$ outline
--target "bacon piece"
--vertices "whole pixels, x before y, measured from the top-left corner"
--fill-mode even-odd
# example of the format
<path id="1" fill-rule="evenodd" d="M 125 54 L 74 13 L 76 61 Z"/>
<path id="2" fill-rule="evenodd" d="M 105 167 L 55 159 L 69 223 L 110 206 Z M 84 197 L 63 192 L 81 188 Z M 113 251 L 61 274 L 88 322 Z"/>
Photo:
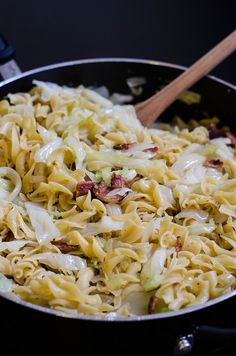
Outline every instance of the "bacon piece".
<path id="1" fill-rule="evenodd" d="M 179 236 L 177 236 L 177 237 L 176 252 L 180 252 L 182 249 L 181 237 Z"/>
<path id="2" fill-rule="evenodd" d="M 159 149 L 157 146 L 155 147 L 148 148 L 143 150 L 145 152 L 156 153 L 160 150 Z"/>
<path id="3" fill-rule="evenodd" d="M 230 139 L 231 142 L 231 146 L 232 148 L 236 148 L 236 137 L 233 133 L 229 132 L 226 132 L 226 136 Z"/>
<path id="4" fill-rule="evenodd" d="M 115 189 L 125 187 L 131 187 L 133 183 L 142 178 L 143 178 L 143 176 L 139 174 L 135 174 L 137 175 L 132 179 L 128 180 L 121 176 L 122 175 L 117 174 L 114 172 L 111 179 L 111 187 Z"/>
<path id="5" fill-rule="evenodd" d="M 111 188 L 114 188 L 115 189 L 124 187 L 125 183 L 125 182 L 121 175 L 117 174 L 115 172 L 112 174 L 111 181 Z"/>
<path id="6" fill-rule="evenodd" d="M 132 142 L 130 143 L 118 144 L 112 147 L 116 150 L 127 150 L 136 145 L 136 142 Z"/>
<path id="7" fill-rule="evenodd" d="M 101 133 L 101 137 L 102 135 L 103 137 L 107 135 L 108 133 L 108 131 L 104 131 Z"/>
<path id="8" fill-rule="evenodd" d="M 219 168 L 223 167 L 223 162 L 218 159 L 216 160 L 206 160 L 203 164 L 203 166 L 213 168 Z"/>
<path id="9" fill-rule="evenodd" d="M 77 197 L 85 195 L 94 188 L 95 183 L 91 181 L 85 181 L 77 183 L 76 190 L 76 195 Z"/>
<path id="10" fill-rule="evenodd" d="M 104 182 L 101 182 L 96 184 L 93 190 L 95 196 L 100 200 L 106 203 L 118 203 L 123 200 L 128 193 L 128 192 L 123 195 L 116 194 L 111 196 L 108 196 L 108 193 L 112 191 L 114 189 L 106 186 Z"/>
<path id="11" fill-rule="evenodd" d="M 101 200 L 103 200 L 100 198 L 102 198 L 108 194 L 110 190 L 105 184 L 103 181 L 102 182 L 95 184 L 94 189 L 93 187 L 93 192 L 96 196 L 98 198 Z"/>
<path id="12" fill-rule="evenodd" d="M 155 294 L 153 295 L 152 295 L 149 301 L 148 306 L 148 312 L 149 314 L 153 314 L 155 311 L 156 306 L 158 299 L 158 298 Z"/>
<path id="13" fill-rule="evenodd" d="M 113 189 L 117 189 L 125 187 L 131 187 L 134 182 L 144 177 L 138 173 L 133 179 L 129 180 L 125 179 L 120 175 L 114 172 L 112 175 L 111 180 L 111 186 L 107 187 L 103 181 L 99 183 L 98 183 L 94 186 L 93 191 L 94 195 L 100 200 L 107 203 L 118 203 L 123 200 L 128 193 L 127 191 L 124 195 L 117 194 L 109 196 L 108 193 L 112 192 Z"/>
<path id="14" fill-rule="evenodd" d="M 71 252 L 77 250 L 77 246 L 69 245 L 66 243 L 56 242 L 52 242 L 52 244 L 59 248 L 62 253 L 66 253 Z"/>
<path id="15" fill-rule="evenodd" d="M 209 133 L 209 138 L 212 139 L 218 138 L 221 137 L 225 137 L 225 133 L 221 130 L 217 128 L 214 124 L 212 124 L 207 128 Z"/>

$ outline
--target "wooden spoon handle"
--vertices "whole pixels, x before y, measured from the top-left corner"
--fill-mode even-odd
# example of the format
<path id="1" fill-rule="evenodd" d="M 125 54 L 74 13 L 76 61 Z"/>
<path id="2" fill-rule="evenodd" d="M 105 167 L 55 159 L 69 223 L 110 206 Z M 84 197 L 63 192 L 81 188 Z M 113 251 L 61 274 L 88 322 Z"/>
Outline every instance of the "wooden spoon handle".
<path id="1" fill-rule="evenodd" d="M 207 74 L 236 49 L 236 30 L 235 30 L 212 49 L 197 61 L 190 67 L 158 93 L 154 95 L 145 101 L 140 103 L 135 106 L 138 118 L 144 126 L 149 127 L 169 105 L 175 101 L 175 100 L 182 92 L 190 87 L 206 74 Z"/>

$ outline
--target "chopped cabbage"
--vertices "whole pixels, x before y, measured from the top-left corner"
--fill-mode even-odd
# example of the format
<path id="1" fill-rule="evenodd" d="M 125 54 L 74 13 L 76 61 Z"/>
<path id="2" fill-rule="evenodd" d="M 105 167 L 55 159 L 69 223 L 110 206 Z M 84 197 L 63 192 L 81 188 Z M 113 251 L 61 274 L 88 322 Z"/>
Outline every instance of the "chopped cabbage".
<path id="1" fill-rule="evenodd" d="M 17 252 L 23 247 L 27 244 L 30 243 L 32 244 L 32 241 L 28 240 L 15 240 L 17 241 L 12 241 L 0 242 L 0 252 L 7 250 L 10 252 Z"/>
<path id="2" fill-rule="evenodd" d="M 0 178 L 0 199 L 7 200 L 8 197 L 10 192 L 12 189 L 13 188 L 12 183 L 11 181 L 3 178 Z"/>
<path id="3" fill-rule="evenodd" d="M 76 169 L 81 169 L 83 165 L 83 163 L 85 156 L 85 151 L 84 151 L 82 143 L 79 140 L 72 136 L 67 136 L 64 141 L 73 151 L 76 158 L 75 162 L 76 166 Z"/>
<path id="4" fill-rule="evenodd" d="M 122 230 L 124 223 L 123 221 L 116 221 L 109 216 L 103 216 L 101 220 L 96 223 L 88 223 L 86 228 L 81 232 L 83 236 L 96 235 L 101 233 L 105 233 L 115 231 Z"/>
<path id="5" fill-rule="evenodd" d="M 99 105 L 104 108 L 111 108 L 113 105 L 111 101 L 100 95 L 96 92 L 92 90 L 88 89 L 83 89 L 83 93 L 86 98 L 95 103 Z"/>
<path id="6" fill-rule="evenodd" d="M 164 196 L 166 199 L 166 200 L 170 205 L 174 203 L 174 199 L 172 191 L 170 188 L 163 185 L 159 185 L 159 188 L 161 192 Z"/>
<path id="7" fill-rule="evenodd" d="M 101 96 L 107 99 L 108 99 L 110 95 L 109 92 L 108 88 L 106 86 L 94 87 L 93 88 L 92 86 L 88 88 L 94 91 Z"/>
<path id="8" fill-rule="evenodd" d="M 52 141 L 48 143 L 38 150 L 35 154 L 34 158 L 36 162 L 39 162 L 46 163 L 50 155 L 58 148 L 62 146 L 62 140 L 59 138 L 54 141 Z"/>
<path id="9" fill-rule="evenodd" d="M 113 104 L 119 104 L 119 105 L 131 102 L 133 100 L 133 96 L 131 95 L 126 95 L 117 93 L 113 93 L 110 97 L 110 101 L 111 100 Z"/>
<path id="10" fill-rule="evenodd" d="M 39 204 L 28 202 L 26 202 L 25 205 L 26 208 L 33 228 L 34 228 L 36 239 L 37 239 L 39 244 L 45 244 L 59 236 L 60 234 L 58 230 L 54 224 L 52 219 L 49 215 L 46 209 L 42 208 Z"/>
<path id="11" fill-rule="evenodd" d="M 207 223 L 194 222 L 189 226 L 188 227 L 189 230 L 192 235 L 200 235 L 209 234 L 215 230 L 216 229 L 216 225 L 213 222 Z"/>
<path id="12" fill-rule="evenodd" d="M 87 266 L 86 260 L 81 258 L 82 257 L 66 254 L 54 253 L 50 252 L 47 252 L 43 253 L 35 254 L 29 258 L 37 260 L 41 263 L 45 264 L 54 269 L 60 270 L 64 270 L 77 271 L 86 268 Z"/>
<path id="13" fill-rule="evenodd" d="M 142 174 L 147 176 L 148 175 L 152 176 L 153 172 L 156 170 L 160 172 L 161 175 L 161 169 L 165 169 L 165 165 L 162 160 L 150 161 L 145 159 L 131 158 L 124 154 L 120 153 L 101 152 L 97 151 L 89 151 L 86 154 L 85 162 L 88 163 L 92 162 L 93 164 L 97 161 L 100 162 L 104 162 L 108 166 L 122 167 L 126 168 L 128 167 L 137 171 L 137 173 Z"/>
<path id="14" fill-rule="evenodd" d="M 206 221 L 208 218 L 209 214 L 206 212 L 205 211 L 192 208 L 193 209 L 184 209 L 179 213 L 176 215 L 175 216 L 176 219 L 189 218 L 193 219 L 199 222 L 206 222 Z"/>
<path id="15" fill-rule="evenodd" d="M 173 165 L 171 169 L 175 173 L 179 176 L 182 176 L 186 174 L 186 171 L 195 166 L 203 165 L 201 164 L 205 161 L 205 157 L 199 154 L 195 153 L 190 153 L 192 154 L 185 155 L 179 158 Z"/>
<path id="16" fill-rule="evenodd" d="M 236 218 L 236 211 L 233 207 L 225 205 L 226 204 L 222 204 L 219 209 L 219 211 L 222 215 L 223 214 L 230 216 L 234 216 L 232 217 Z"/>
<path id="17" fill-rule="evenodd" d="M 137 174 L 137 172 L 133 169 L 126 169 L 111 171 L 111 167 L 108 167 L 104 168 L 100 171 L 97 172 L 95 176 L 95 181 L 98 182 L 102 180 L 104 181 L 107 186 L 110 186 L 111 182 L 112 175 L 114 174 L 122 176 L 123 179 L 129 181 L 133 179 Z M 92 180 L 94 180 L 93 178 Z"/>
<path id="18" fill-rule="evenodd" d="M 101 182 L 99 181 L 103 180 L 107 186 L 110 186 L 111 182 L 111 180 L 113 172 L 111 172 L 111 168 L 109 167 L 105 167 L 107 168 L 103 168 L 101 171 L 97 171 L 96 175 L 95 173 L 96 182 Z"/>
<path id="19" fill-rule="evenodd" d="M 146 291 L 150 291 L 159 287 L 162 281 L 163 277 L 162 273 L 163 273 L 165 263 L 167 256 L 167 254 L 166 249 L 162 248 L 156 250 L 151 257 L 144 265 L 140 276 L 141 280 L 141 284 L 145 290 Z"/>
<path id="20" fill-rule="evenodd" d="M 122 106 L 116 105 L 112 107 L 109 112 L 112 117 L 116 119 L 122 119 L 123 124 L 126 126 L 136 130 L 139 131 L 143 129 L 143 127 L 139 120 L 137 120 L 137 118 L 135 110 L 133 106 L 129 105 Z"/>
<path id="21" fill-rule="evenodd" d="M 15 283 L 14 284 L 13 280 L 9 279 L 6 277 L 0 272 L 0 292 L 6 293 L 10 293 L 14 289 Z"/>
<path id="22" fill-rule="evenodd" d="M 123 305 L 128 304 L 129 310 L 132 314 L 137 315 L 141 315 L 145 314 L 148 308 L 148 304 L 151 296 L 151 293 L 148 293 L 144 291 L 134 291 L 136 292 L 131 292 L 129 295 L 124 297 L 123 301 Z"/>
<path id="23" fill-rule="evenodd" d="M 122 213 L 122 211 L 120 205 L 116 204 L 106 204 L 106 208 L 108 216 L 110 216 L 121 215 Z"/>
<path id="24" fill-rule="evenodd" d="M 45 129 L 44 127 L 38 124 L 37 129 L 44 141 L 44 145 L 38 150 L 37 150 L 33 159 L 37 162 L 47 163 L 47 161 L 51 154 L 58 148 L 63 146 L 63 140 L 59 137 L 57 135 L 55 131 Z"/>
<path id="25" fill-rule="evenodd" d="M 7 181 L 5 178 L 1 179 L 0 192 L 0 199 L 6 200 L 9 201 L 13 201 L 19 194 L 21 190 L 22 184 L 20 176 L 15 170 L 9 167 L 0 167 L 0 176 L 3 177 L 7 177 L 8 179 Z M 13 189 L 12 191 L 12 187 L 14 187 Z"/>
<path id="26" fill-rule="evenodd" d="M 46 143 L 47 143 L 54 140 L 59 138 L 56 133 L 55 131 L 49 130 L 48 130 L 39 124 L 37 124 L 37 129 L 41 137 L 43 138 L 45 144 Z"/>
<path id="27" fill-rule="evenodd" d="M 63 87 L 58 85 L 54 83 L 49 82 L 45 82 L 36 80 L 33 80 L 33 84 L 34 84 L 41 89 L 41 98 L 43 102 L 48 102 L 51 98 L 54 95 L 58 93 L 62 93 L 67 95 L 68 97 L 72 97 L 76 95 L 76 89 L 70 88 L 65 86 Z"/>

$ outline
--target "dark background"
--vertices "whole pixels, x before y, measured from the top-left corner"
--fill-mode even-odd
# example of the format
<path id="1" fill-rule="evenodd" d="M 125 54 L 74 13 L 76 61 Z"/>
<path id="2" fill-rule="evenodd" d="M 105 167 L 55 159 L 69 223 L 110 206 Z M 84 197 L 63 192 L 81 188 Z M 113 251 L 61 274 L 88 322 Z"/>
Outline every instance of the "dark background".
<path id="1" fill-rule="evenodd" d="M 24 70 L 53 63 L 83 58 L 108 57 L 126 57 L 154 59 L 188 66 L 236 27 L 236 1 L 232 0 L 205 0 L 192 1 L 188 0 L 171 1 L 149 0 L 112 0 L 108 1 L 102 0 L 40 0 L 36 1 L 32 0 L 0 0 L 0 30 L 16 49 L 17 53 L 17 60 L 20 66 Z M 213 74 L 236 84 L 236 55 L 234 54 L 215 70 Z"/>

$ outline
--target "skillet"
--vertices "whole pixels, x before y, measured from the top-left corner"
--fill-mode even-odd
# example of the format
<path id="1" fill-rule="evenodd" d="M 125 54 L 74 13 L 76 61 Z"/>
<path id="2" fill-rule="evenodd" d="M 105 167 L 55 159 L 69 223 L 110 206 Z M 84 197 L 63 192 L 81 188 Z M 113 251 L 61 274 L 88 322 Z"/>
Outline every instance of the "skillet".
<path id="1" fill-rule="evenodd" d="M 54 82 L 60 85 L 77 86 L 81 83 L 85 86 L 106 86 L 110 93 L 116 92 L 130 94 L 127 79 L 131 77 L 144 77 L 146 82 L 142 87 L 142 94 L 135 98 L 132 104 L 146 99 L 186 69 L 182 66 L 149 60 L 118 58 L 107 58 L 80 60 L 46 66 L 22 73 L 13 59 L 14 49 L 8 45 L 4 38 L 0 36 L 0 72 L 5 80 L 0 83 L 0 99 L 9 93 L 31 90 L 33 79 Z M 47 313 L 47 320 L 52 320 L 56 318 L 62 320 L 73 321 L 73 326 L 79 320 L 91 330 L 95 330 L 97 326 L 106 324 L 106 330 L 112 325 L 113 330 L 121 330 L 121 325 L 132 324 L 133 330 L 138 330 L 146 324 L 150 328 L 159 326 L 163 329 L 179 325 L 182 332 L 194 321 L 200 321 L 204 311 L 215 310 L 218 304 L 226 303 L 236 295 L 236 290 L 203 304 L 186 308 L 178 311 L 149 315 L 119 318 L 119 320 L 112 318 L 105 318 L 80 314 L 68 314 L 22 301 L 14 297 L 0 293 L 1 305 L 15 315 L 22 315 L 31 318 L 32 314 L 41 320 Z M 199 81 L 192 89 L 201 95 L 201 104 L 186 105 L 177 101 L 158 119 L 168 123 L 176 114 L 184 119 L 218 116 L 222 124 L 230 126 L 232 130 L 236 129 L 234 121 L 236 117 L 236 88 L 231 84 L 212 76 L 208 76 Z M 193 339 L 193 334 L 178 338 L 175 354 L 182 354 L 191 350 Z M 213 329 L 207 329 L 203 327 L 194 328 L 195 335 L 206 335 L 214 333 Z M 230 330 L 232 337 L 236 335 L 236 331 Z M 221 334 L 225 338 L 227 331 L 223 330 Z"/>

